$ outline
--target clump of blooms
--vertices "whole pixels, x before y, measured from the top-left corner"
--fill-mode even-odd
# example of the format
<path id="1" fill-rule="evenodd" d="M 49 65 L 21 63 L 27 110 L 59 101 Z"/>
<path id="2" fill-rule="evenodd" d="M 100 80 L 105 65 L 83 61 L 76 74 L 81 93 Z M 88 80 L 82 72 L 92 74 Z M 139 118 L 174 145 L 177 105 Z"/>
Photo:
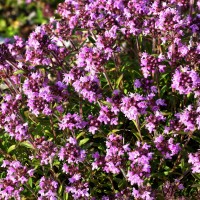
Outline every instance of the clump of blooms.
<path id="1" fill-rule="evenodd" d="M 67 193 L 71 193 L 74 199 L 79 199 L 82 197 L 87 197 L 89 196 L 88 189 L 89 191 L 88 184 L 88 183 L 83 181 L 81 175 L 77 166 L 75 165 L 81 163 L 85 160 L 86 156 L 86 152 L 79 147 L 75 138 L 70 137 L 68 140 L 68 143 L 65 145 L 66 146 L 61 148 L 59 153 L 58 154 L 59 159 L 65 162 L 65 161 L 68 163 L 64 163 L 63 166 L 63 170 L 66 174 L 70 176 L 70 178 L 68 178 L 70 184 L 67 186 L 66 187 L 66 191 Z"/>
<path id="2" fill-rule="evenodd" d="M 189 106 L 185 109 L 184 109 L 182 113 L 177 113 L 176 115 L 179 120 L 179 123 L 185 126 L 184 130 L 187 131 L 194 131 L 196 129 L 196 125 L 199 125 L 198 121 L 197 121 L 199 114 L 191 105 Z"/>
<path id="3" fill-rule="evenodd" d="M 150 189 L 147 185 L 147 187 L 140 187 L 139 189 L 133 188 L 132 194 L 134 198 L 149 200 L 153 200 L 155 199 L 155 195 L 153 193 L 152 195 L 151 187 Z"/>
<path id="4" fill-rule="evenodd" d="M 189 69 L 189 67 L 184 67 L 180 69 L 176 69 L 176 70 L 173 76 L 172 83 L 172 88 L 176 90 L 181 94 L 188 94 L 194 91 L 197 86 L 200 82 L 200 78 L 196 71 Z"/>
<path id="5" fill-rule="evenodd" d="M 146 119 L 147 124 L 145 125 L 146 127 L 149 131 L 151 133 L 156 130 L 156 129 L 161 122 L 164 121 L 165 121 L 165 117 L 158 111 L 156 111 L 155 114 L 150 114 Z"/>
<path id="6" fill-rule="evenodd" d="M 128 144 L 124 145 L 122 143 L 122 137 L 118 135 L 111 134 L 112 135 L 109 135 L 107 140 L 106 143 L 107 150 L 106 148 L 105 165 L 104 170 L 108 173 L 119 174 L 121 169 L 123 166 L 125 161 L 123 158 L 126 152 L 130 151 L 129 145 Z"/>
<path id="7" fill-rule="evenodd" d="M 66 188 L 66 192 L 68 193 L 72 193 L 72 196 L 74 199 L 87 198 L 89 197 L 89 190 L 87 181 L 86 183 L 85 183 L 81 181 L 81 177 L 80 174 L 77 174 L 73 175 L 70 179 L 69 177 L 70 186 L 67 186 Z"/>
<path id="8" fill-rule="evenodd" d="M 1 167 L 7 168 L 7 173 L 6 177 L 1 179 L 0 182 L 0 197 L 7 200 L 11 198 L 21 199 L 20 197 L 20 193 L 24 190 L 23 185 L 24 184 L 28 182 L 28 178 L 33 176 L 34 171 L 33 169 L 29 170 L 26 166 L 24 166 L 18 161 L 12 161 L 4 160 L 2 165 Z"/>
<path id="9" fill-rule="evenodd" d="M 143 144 L 143 145 L 139 142 L 137 142 L 136 147 L 134 150 L 135 151 L 131 151 L 128 153 L 130 162 L 131 162 L 130 169 L 128 170 L 127 177 L 129 182 L 133 185 L 143 186 L 144 180 L 147 177 L 149 177 L 151 169 L 150 162 L 151 161 L 153 157 L 153 153 L 148 150 L 152 147 L 151 146 L 147 144 Z"/>
<path id="10" fill-rule="evenodd" d="M 188 161 L 192 166 L 192 173 L 200 173 L 200 153 L 198 152 L 194 153 L 189 153 L 188 158 L 189 158 Z"/>
<path id="11" fill-rule="evenodd" d="M 146 79 L 149 75 L 150 76 L 156 72 L 156 71 L 163 72 L 164 72 L 164 70 L 166 66 L 161 64 L 162 59 L 160 58 L 156 58 L 152 56 L 147 54 L 148 53 L 142 53 L 141 60 L 141 64 L 142 68 L 141 69 L 144 76 Z"/>
<path id="12" fill-rule="evenodd" d="M 64 147 L 61 147 L 60 152 L 59 150 L 58 156 L 60 160 L 65 160 L 69 163 L 78 163 L 84 161 L 85 157 L 86 157 L 86 153 L 85 150 L 81 150 L 77 143 L 77 140 L 74 138 L 70 137 L 67 141 L 68 141 Z"/>
<path id="13" fill-rule="evenodd" d="M 114 112 L 113 112 L 106 106 L 101 106 L 101 111 L 100 109 L 99 115 L 97 119 L 99 122 L 106 124 L 117 125 L 118 123 L 118 119 Z"/>
<path id="14" fill-rule="evenodd" d="M 40 180 L 39 187 L 40 185 L 40 189 L 39 192 L 38 192 L 40 196 L 37 198 L 40 200 L 48 199 L 55 200 L 57 199 L 57 195 L 58 183 L 54 180 L 52 178 L 48 178 L 43 176 Z"/>
<path id="15" fill-rule="evenodd" d="M 179 154 L 178 153 L 181 149 L 179 143 L 174 143 L 174 139 L 172 138 L 168 139 L 170 140 L 165 140 L 164 136 L 162 135 L 158 136 L 157 136 L 154 141 L 155 144 L 157 149 L 161 152 L 165 159 L 172 159 L 172 156 Z"/>
<path id="16" fill-rule="evenodd" d="M 99 118 L 91 115 L 90 116 L 89 114 L 87 123 L 88 129 L 88 131 L 93 134 L 96 134 L 94 133 L 98 130 L 101 123 L 98 119 Z"/>
<path id="17" fill-rule="evenodd" d="M 124 114 L 129 120 L 136 120 L 136 119 L 140 114 L 144 114 L 146 113 L 147 105 L 146 98 L 136 93 L 132 94 L 129 94 L 131 95 L 122 98 L 121 109 L 121 110 Z"/>
<path id="18" fill-rule="evenodd" d="M 60 129 L 63 130 L 67 128 L 71 130 L 77 129 L 81 129 L 81 128 L 85 127 L 86 124 L 78 114 L 74 113 L 75 114 L 68 113 L 68 114 L 64 116 L 59 125 Z"/>
<path id="19" fill-rule="evenodd" d="M 57 152 L 57 148 L 53 142 L 51 141 L 47 141 L 43 136 L 42 138 L 38 138 L 34 141 L 33 145 L 36 149 L 36 155 L 30 157 L 31 159 L 36 158 L 39 160 L 42 165 L 46 165 L 50 163 L 52 163 L 53 159 L 55 156 Z"/>
<path id="20" fill-rule="evenodd" d="M 199 139 L 200 135 L 200 74 L 199 65 L 200 45 L 199 40 L 200 20 L 200 5 L 199 0 L 188 1 L 184 0 L 102 0 L 98 1 L 65 0 L 58 4 L 55 17 L 50 18 L 49 22 L 37 27 L 26 40 L 18 36 L 6 40 L 0 47 L 0 163 L 2 163 L 0 171 L 0 199 L 47 199 L 54 200 L 58 199 L 125 200 L 136 199 L 141 200 L 166 199 L 200 199 L 198 174 L 191 175 L 191 173 L 200 173 Z M 37 0 L 38 5 L 43 5 L 43 0 Z M 26 1 L 33 5 L 35 1 Z M 20 7 L 25 2 L 21 0 Z M 40 8 L 36 13 L 40 15 Z M 51 2 L 45 4 L 55 4 Z"/>
<path id="21" fill-rule="evenodd" d="M 77 92 L 82 95 L 84 99 L 86 99 L 90 102 L 94 102 L 101 98 L 102 94 L 101 93 L 100 84 L 98 78 L 94 76 L 82 76 L 84 77 L 80 77 L 80 79 L 73 82 L 75 83 L 72 84 L 76 92 Z"/>

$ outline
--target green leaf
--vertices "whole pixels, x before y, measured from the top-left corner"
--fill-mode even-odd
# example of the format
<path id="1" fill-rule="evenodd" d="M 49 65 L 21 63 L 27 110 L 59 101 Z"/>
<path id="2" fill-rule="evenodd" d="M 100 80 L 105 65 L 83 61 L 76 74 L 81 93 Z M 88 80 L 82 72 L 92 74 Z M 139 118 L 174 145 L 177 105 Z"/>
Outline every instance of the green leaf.
<path id="1" fill-rule="evenodd" d="M 64 196 L 64 200 L 68 200 L 68 196 L 69 198 L 68 193 L 64 193 L 63 198 Z"/>
<path id="2" fill-rule="evenodd" d="M 121 131 L 118 129 L 114 129 L 108 133 L 108 135 L 111 134 Z"/>
<path id="3" fill-rule="evenodd" d="M 14 75 L 23 74 L 26 72 L 23 70 L 18 70 L 14 72 Z"/>
<path id="4" fill-rule="evenodd" d="M 28 183 L 32 189 L 32 180 L 31 176 L 28 180 Z"/>
<path id="5" fill-rule="evenodd" d="M 141 140 L 140 135 L 138 132 L 134 132 L 136 133 L 133 133 L 138 140 L 140 141 Z"/>
<path id="6" fill-rule="evenodd" d="M 80 139 L 79 146 L 81 146 L 89 141 L 89 138 L 85 138 L 81 140 Z"/>
<path id="7" fill-rule="evenodd" d="M 200 174 L 195 174 L 197 173 L 191 175 L 196 179 L 200 180 Z"/>
<path id="8" fill-rule="evenodd" d="M 7 153 L 9 153 L 14 150 L 15 150 L 16 146 L 17 145 L 13 145 L 9 147 L 7 151 Z"/>
<path id="9" fill-rule="evenodd" d="M 88 36 L 89 41 L 94 44 L 95 42 L 95 40 L 90 36 Z"/>
<path id="10" fill-rule="evenodd" d="M 63 191 L 63 184 L 61 184 L 58 190 L 58 194 L 61 195 Z"/>
<path id="11" fill-rule="evenodd" d="M 195 187 L 200 188 L 200 184 L 194 184 L 190 187 L 194 187 L 197 188 Z"/>
<path id="12" fill-rule="evenodd" d="M 85 132 L 81 132 L 77 135 L 76 139 L 78 140 L 80 137 L 84 136 Z"/>
<path id="13" fill-rule="evenodd" d="M 199 143 L 200 143 L 200 138 L 196 137 L 197 136 L 192 136 L 192 139 Z"/>
<path id="14" fill-rule="evenodd" d="M 122 73 L 118 79 L 117 78 L 116 84 L 116 88 L 118 88 L 123 78 L 123 74 Z"/>
<path id="15" fill-rule="evenodd" d="M 29 142 L 27 141 L 23 141 L 25 142 L 21 142 L 20 145 L 30 149 L 34 149 L 33 145 Z"/>

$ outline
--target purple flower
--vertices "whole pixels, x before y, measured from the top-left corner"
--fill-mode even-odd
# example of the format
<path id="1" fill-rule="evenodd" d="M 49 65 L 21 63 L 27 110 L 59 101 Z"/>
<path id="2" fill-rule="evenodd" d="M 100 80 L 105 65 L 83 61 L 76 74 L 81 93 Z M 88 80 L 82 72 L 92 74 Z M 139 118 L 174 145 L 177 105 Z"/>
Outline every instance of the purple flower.
<path id="1" fill-rule="evenodd" d="M 180 70 L 180 68 L 176 70 L 173 76 L 172 81 L 172 88 L 176 90 L 181 94 L 188 94 L 194 91 L 198 84 L 200 84 L 200 78 L 198 74 L 194 70 L 190 70 L 189 67 L 185 67 L 181 68 Z"/>
<path id="2" fill-rule="evenodd" d="M 149 152 L 150 146 L 146 144 L 146 143 L 142 145 L 139 141 L 136 145 L 138 145 L 137 146 L 134 151 L 131 151 L 127 154 L 129 155 L 129 159 L 131 162 L 130 168 L 128 171 L 127 176 L 128 180 L 131 184 L 132 185 L 136 184 L 139 186 L 143 186 L 144 178 L 149 176 L 150 174 L 150 168 L 151 170 L 150 162 L 152 159 L 153 152 Z"/>
<path id="3" fill-rule="evenodd" d="M 40 195 L 38 199 L 41 200 L 48 198 L 49 199 L 53 200 L 57 200 L 57 193 L 58 183 L 51 178 L 48 178 L 43 176 L 40 180 L 39 187 L 40 185 L 39 195 Z"/>
<path id="4" fill-rule="evenodd" d="M 86 156 L 86 154 L 85 150 L 80 149 L 80 148 L 77 144 L 77 142 L 75 138 L 70 137 L 68 140 L 68 143 L 63 147 L 61 147 L 60 152 L 59 150 L 58 156 L 60 160 L 65 160 L 69 163 L 76 163 L 83 162 Z"/>
<path id="5" fill-rule="evenodd" d="M 188 163 L 191 163 L 192 167 L 192 173 L 200 173 L 200 155 L 199 151 L 195 153 L 189 153 L 188 155 L 188 159 L 189 157 Z"/>
<path id="6" fill-rule="evenodd" d="M 59 124 L 59 128 L 62 130 L 66 129 L 67 128 L 71 130 L 76 129 L 81 129 L 85 127 L 87 123 L 84 121 L 82 119 L 79 115 L 75 113 L 75 114 L 68 113 L 68 114 L 64 116 Z"/>
<path id="7" fill-rule="evenodd" d="M 146 113 L 147 105 L 145 97 L 142 96 L 136 93 L 132 93 L 128 96 L 130 97 L 123 97 L 122 100 L 121 106 L 121 110 L 129 120 L 136 120 L 136 119 L 140 114 L 144 114 Z"/>
<path id="8" fill-rule="evenodd" d="M 179 154 L 178 153 L 181 149 L 179 143 L 174 144 L 174 140 L 175 139 L 171 138 L 168 140 L 164 140 L 166 139 L 162 136 L 164 135 L 160 135 L 156 137 L 154 141 L 155 144 L 157 149 L 161 152 L 165 159 L 172 159 L 172 156 Z"/>

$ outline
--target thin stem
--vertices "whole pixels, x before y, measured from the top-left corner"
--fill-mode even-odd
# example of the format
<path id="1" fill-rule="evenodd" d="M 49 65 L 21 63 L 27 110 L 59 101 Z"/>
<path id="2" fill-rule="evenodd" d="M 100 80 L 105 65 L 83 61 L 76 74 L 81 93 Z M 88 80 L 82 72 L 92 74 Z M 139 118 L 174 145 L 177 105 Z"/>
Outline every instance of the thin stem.
<path id="1" fill-rule="evenodd" d="M 50 121 L 51 127 L 53 134 L 55 140 L 56 138 L 56 133 L 54 129 L 54 125 L 52 115 L 50 117 Z"/>
<path id="2" fill-rule="evenodd" d="M 23 185 L 32 193 L 35 198 L 37 198 L 38 197 L 30 187 L 29 185 L 25 184 Z"/>
<path id="3" fill-rule="evenodd" d="M 139 134 L 141 142 L 142 141 L 143 142 L 142 134 L 141 133 L 139 121 L 138 116 L 135 121 L 134 119 L 133 121 Z"/>
<path id="4" fill-rule="evenodd" d="M 113 91 L 113 88 L 111 82 L 108 77 L 105 67 L 103 67 L 104 71 L 104 73 L 103 73 L 112 91 Z"/>
<path id="5" fill-rule="evenodd" d="M 83 117 L 83 112 L 82 103 L 82 99 L 79 95 L 79 112 L 81 117 Z"/>
<path id="6" fill-rule="evenodd" d="M 178 165 L 180 161 L 182 156 L 182 152 L 185 148 L 189 142 L 193 134 L 193 132 L 190 132 L 187 140 L 183 146 L 181 151 L 180 151 L 178 156 L 175 162 L 173 167 L 170 172 L 172 172 L 170 173 L 174 172 Z"/>

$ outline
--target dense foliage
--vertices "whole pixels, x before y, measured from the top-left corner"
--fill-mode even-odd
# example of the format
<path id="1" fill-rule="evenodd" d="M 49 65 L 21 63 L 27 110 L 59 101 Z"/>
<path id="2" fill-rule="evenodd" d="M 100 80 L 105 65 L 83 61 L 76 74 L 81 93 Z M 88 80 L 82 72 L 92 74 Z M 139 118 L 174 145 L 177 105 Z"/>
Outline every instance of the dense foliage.
<path id="1" fill-rule="evenodd" d="M 174 0 L 67 0 L 59 4 L 56 11 L 56 17 L 50 18 L 49 23 L 37 27 L 29 36 L 27 40 L 17 36 L 0 45 L 0 73 L 1 77 L 0 126 L 1 130 L 0 141 L 0 160 L 1 164 L 0 173 L 0 199 L 39 199 L 44 200 L 67 199 L 116 200 L 143 199 L 147 200 L 160 199 L 200 199 L 200 153 L 199 149 L 200 137 L 200 75 L 199 71 L 200 53 L 199 33 L 200 27 L 200 1 Z"/>
<path id="2" fill-rule="evenodd" d="M 58 3 L 62 2 L 62 0 L 0 0 L 0 36 L 3 37 L 11 37 L 15 35 L 19 35 L 24 38 L 27 38 L 30 33 L 35 29 L 36 25 L 40 25 L 48 22 L 48 18 L 53 16 L 54 15 L 54 11 Z"/>

